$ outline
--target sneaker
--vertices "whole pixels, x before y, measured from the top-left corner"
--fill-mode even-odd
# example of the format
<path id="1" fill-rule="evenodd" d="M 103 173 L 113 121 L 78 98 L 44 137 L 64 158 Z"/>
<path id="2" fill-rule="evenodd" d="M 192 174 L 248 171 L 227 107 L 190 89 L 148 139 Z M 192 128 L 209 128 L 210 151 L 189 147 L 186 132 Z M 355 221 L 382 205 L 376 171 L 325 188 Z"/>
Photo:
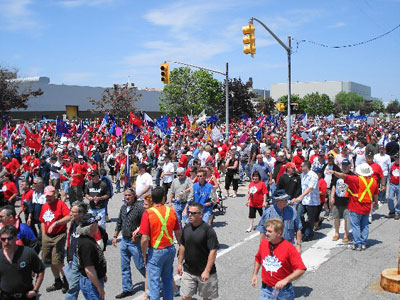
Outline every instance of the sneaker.
<path id="1" fill-rule="evenodd" d="M 46 288 L 47 293 L 48 292 L 52 292 L 57 290 L 61 290 L 63 287 L 63 283 L 61 279 L 59 278 L 57 278 L 53 284 L 53 285 L 50 286 Z"/>
<path id="2" fill-rule="evenodd" d="M 361 250 L 366 250 L 367 249 L 366 245 L 362 245 L 361 248 Z"/>
<path id="3" fill-rule="evenodd" d="M 353 244 L 349 244 L 351 245 L 348 245 L 348 249 L 353 250 L 357 249 L 355 248 L 357 247 Z"/>
<path id="4" fill-rule="evenodd" d="M 62 281 L 63 281 L 62 289 L 62 293 L 64 294 L 68 292 L 69 288 L 69 285 L 67 279 L 64 277 Z"/>
<path id="5" fill-rule="evenodd" d="M 396 216 L 395 214 L 394 220 L 400 220 L 400 216 L 398 213 Z"/>
<path id="6" fill-rule="evenodd" d="M 363 250 L 362 247 L 355 247 L 355 250 L 358 251 L 362 251 Z"/>
<path id="7" fill-rule="evenodd" d="M 116 299 L 120 299 L 130 296 L 134 295 L 134 291 L 123 291 L 123 292 L 115 296 Z"/>
<path id="8" fill-rule="evenodd" d="M 387 216 L 387 218 L 395 218 L 395 213 L 393 212 L 389 212 Z"/>

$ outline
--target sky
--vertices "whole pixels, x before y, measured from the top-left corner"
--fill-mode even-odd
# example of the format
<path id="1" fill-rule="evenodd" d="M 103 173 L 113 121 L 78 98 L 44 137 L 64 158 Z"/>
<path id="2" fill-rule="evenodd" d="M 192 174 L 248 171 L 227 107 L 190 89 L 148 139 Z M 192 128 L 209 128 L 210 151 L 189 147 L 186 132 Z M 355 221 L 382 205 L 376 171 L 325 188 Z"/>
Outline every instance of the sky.
<path id="1" fill-rule="evenodd" d="M 116 83 L 133 83 L 140 88 L 163 88 L 160 79 L 160 63 L 167 61 L 179 61 L 225 72 L 225 63 L 229 62 L 229 76 L 246 80 L 252 76 L 254 88 L 269 89 L 271 84 L 287 81 L 287 53 L 260 24 L 255 23 L 256 55 L 252 57 L 243 53 L 242 30 L 252 16 L 261 20 L 286 44 L 289 36 L 293 37 L 292 82 L 327 81 L 352 81 L 371 86 L 373 96 L 388 101 L 400 98 L 400 28 L 378 40 L 359 46 L 336 49 L 321 47 L 308 42 L 297 43 L 303 40 L 334 46 L 347 45 L 365 41 L 389 31 L 400 24 L 400 0 L 349 0 L 322 1 L 222 0 L 183 1 L 129 0 L 0 0 L 0 66 L 19 70 L 19 76 L 46 76 L 55 84 L 98 86 L 106 87 Z M 222 81 L 224 76 L 215 73 L 215 78 Z M 172 63 L 170 69 L 181 66 Z"/>

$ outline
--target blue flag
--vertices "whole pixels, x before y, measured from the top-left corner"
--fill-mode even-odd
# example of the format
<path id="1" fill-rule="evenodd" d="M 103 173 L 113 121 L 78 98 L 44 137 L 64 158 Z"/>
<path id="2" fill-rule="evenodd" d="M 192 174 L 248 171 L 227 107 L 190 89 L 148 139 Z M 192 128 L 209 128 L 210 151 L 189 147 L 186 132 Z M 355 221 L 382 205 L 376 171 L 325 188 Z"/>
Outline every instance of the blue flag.
<path id="1" fill-rule="evenodd" d="M 125 140 L 128 142 L 135 139 L 135 135 L 133 134 L 126 134 L 125 136 Z"/>
<path id="2" fill-rule="evenodd" d="M 126 187 L 131 187 L 130 174 L 130 166 L 129 153 L 127 156 L 125 167 L 125 173 L 124 171 L 125 177 L 125 181 Z"/>
<path id="3" fill-rule="evenodd" d="M 116 136 L 115 121 L 112 123 L 112 125 L 109 131 L 110 134 Z"/>
<path id="4" fill-rule="evenodd" d="M 262 127 L 259 127 L 261 128 L 257 131 L 256 136 L 257 141 L 260 141 L 261 140 L 262 132 Z"/>

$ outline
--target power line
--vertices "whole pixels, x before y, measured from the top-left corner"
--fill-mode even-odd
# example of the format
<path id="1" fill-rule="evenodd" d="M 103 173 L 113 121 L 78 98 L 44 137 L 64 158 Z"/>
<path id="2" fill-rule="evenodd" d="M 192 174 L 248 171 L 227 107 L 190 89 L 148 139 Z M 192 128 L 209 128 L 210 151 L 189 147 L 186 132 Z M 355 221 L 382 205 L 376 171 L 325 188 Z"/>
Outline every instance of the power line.
<path id="1" fill-rule="evenodd" d="M 320 43 L 314 41 L 304 40 L 297 40 L 293 38 L 292 40 L 293 40 L 297 43 L 296 49 L 297 50 L 292 53 L 297 53 L 300 44 L 303 43 L 310 43 L 321 47 L 328 48 L 336 49 L 353 47 L 363 45 L 379 39 L 393 32 L 399 28 L 400 28 L 400 24 L 399 24 L 390 30 L 380 35 L 370 39 L 364 41 L 346 45 L 336 46 L 332 46 Z"/>

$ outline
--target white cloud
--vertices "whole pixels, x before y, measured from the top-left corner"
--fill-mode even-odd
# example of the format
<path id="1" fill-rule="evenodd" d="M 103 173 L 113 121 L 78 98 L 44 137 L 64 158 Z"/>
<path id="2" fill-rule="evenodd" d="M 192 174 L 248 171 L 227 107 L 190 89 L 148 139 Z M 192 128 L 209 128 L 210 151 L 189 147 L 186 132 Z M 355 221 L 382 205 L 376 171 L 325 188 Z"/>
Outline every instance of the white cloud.
<path id="1" fill-rule="evenodd" d="M 0 21 L 2 23 L 1 27 L 6 30 L 13 31 L 23 30 L 32 31 L 37 31 L 41 29 L 41 25 L 39 23 L 35 18 L 34 14 L 30 7 L 33 1 L 31 0 L 4 0 L 0 2 L 0 14 L 2 21 Z"/>
<path id="2" fill-rule="evenodd" d="M 116 0 L 64 0 L 57 2 L 61 5 L 65 7 L 70 7 L 89 6 L 96 6 L 100 5 L 107 4 L 114 2 Z"/>
<path id="3" fill-rule="evenodd" d="M 334 24 L 327 27 L 331 29 L 340 28 L 345 26 L 347 25 L 343 22 L 337 22 Z"/>

